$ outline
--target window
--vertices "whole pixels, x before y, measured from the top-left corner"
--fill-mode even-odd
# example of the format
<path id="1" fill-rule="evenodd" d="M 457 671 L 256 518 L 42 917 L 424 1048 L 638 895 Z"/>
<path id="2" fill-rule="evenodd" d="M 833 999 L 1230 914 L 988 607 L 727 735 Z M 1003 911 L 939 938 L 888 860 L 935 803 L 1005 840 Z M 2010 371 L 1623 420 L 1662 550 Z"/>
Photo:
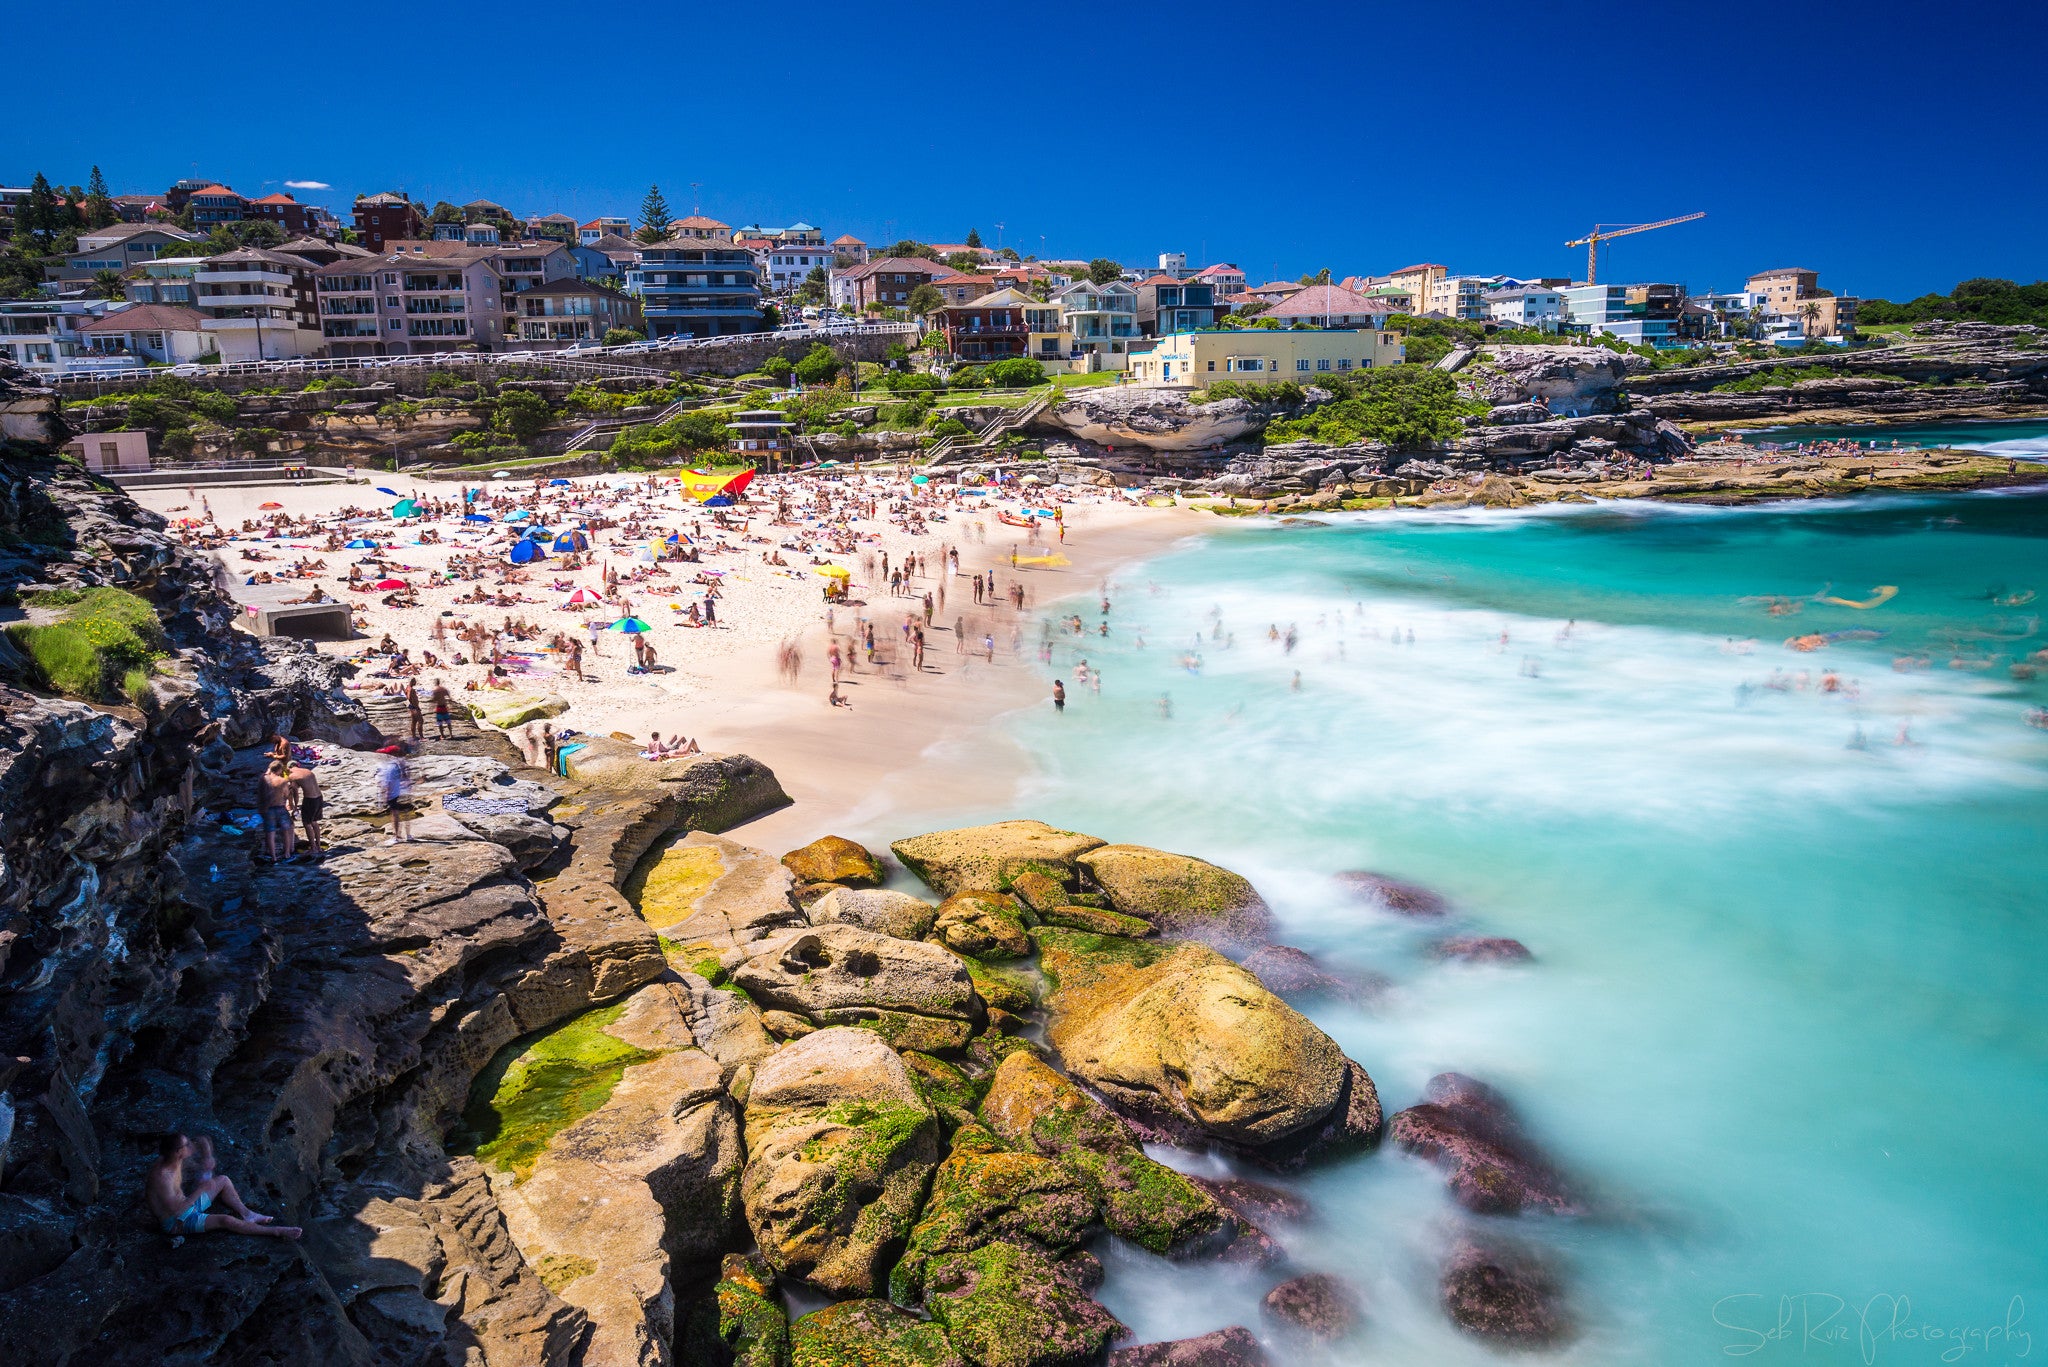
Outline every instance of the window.
<path id="1" fill-rule="evenodd" d="M 1305 372 L 1310 370 L 1310 362 L 1306 359 L 1297 359 L 1295 365 L 1297 372 Z"/>
<path id="2" fill-rule="evenodd" d="M 1340 371 L 1347 371 L 1351 369 L 1351 362 L 1349 358 L 1339 358 L 1337 362 L 1337 369 Z"/>
<path id="3" fill-rule="evenodd" d="M 1214 360 L 1207 361 L 1207 370 L 1211 372 L 1215 371 L 1216 367 Z"/>
<path id="4" fill-rule="evenodd" d="M 1316 369 L 1319 371 L 1327 371 L 1331 369 L 1331 363 L 1329 359 L 1325 358 L 1321 358 L 1316 361 Z"/>

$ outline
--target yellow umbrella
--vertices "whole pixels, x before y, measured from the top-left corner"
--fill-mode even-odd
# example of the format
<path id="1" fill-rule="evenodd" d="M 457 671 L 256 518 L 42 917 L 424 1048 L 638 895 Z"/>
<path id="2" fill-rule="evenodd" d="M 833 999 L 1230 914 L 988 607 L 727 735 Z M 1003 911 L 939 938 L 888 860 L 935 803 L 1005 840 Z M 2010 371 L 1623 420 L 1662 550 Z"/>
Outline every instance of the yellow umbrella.
<path id="1" fill-rule="evenodd" d="M 835 565 L 828 565 L 814 568 L 814 572 L 822 576 L 838 579 L 850 579 L 851 571 L 846 567 Z"/>

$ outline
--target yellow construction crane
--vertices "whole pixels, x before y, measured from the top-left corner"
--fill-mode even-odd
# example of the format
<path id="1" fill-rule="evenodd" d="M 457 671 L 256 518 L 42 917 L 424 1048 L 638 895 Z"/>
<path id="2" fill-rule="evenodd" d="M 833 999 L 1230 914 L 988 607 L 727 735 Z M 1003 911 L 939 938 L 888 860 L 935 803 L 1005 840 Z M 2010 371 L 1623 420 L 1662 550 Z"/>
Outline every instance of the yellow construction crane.
<path id="1" fill-rule="evenodd" d="M 1597 284 L 1597 255 L 1599 244 L 1611 238 L 1638 233 L 1704 218 L 1705 212 L 1701 211 L 1656 222 L 1632 225 L 1621 225 L 1611 228 L 1599 224 L 1585 237 L 1565 243 L 1566 247 L 1588 246 L 1587 284 Z"/>

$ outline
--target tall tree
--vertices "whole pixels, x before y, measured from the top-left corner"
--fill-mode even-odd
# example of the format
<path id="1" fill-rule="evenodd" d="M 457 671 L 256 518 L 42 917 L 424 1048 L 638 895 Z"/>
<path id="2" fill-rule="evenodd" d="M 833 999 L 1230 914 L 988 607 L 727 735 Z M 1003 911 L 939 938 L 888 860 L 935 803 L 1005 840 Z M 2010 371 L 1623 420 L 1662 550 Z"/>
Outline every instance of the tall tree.
<path id="1" fill-rule="evenodd" d="M 977 230 L 970 228 L 965 239 L 965 245 L 971 249 L 979 249 L 983 244 Z"/>
<path id="2" fill-rule="evenodd" d="M 640 225 L 638 236 L 644 242 L 650 243 L 662 240 L 668 235 L 668 224 L 671 219 L 671 211 L 657 184 L 652 184 L 640 207 Z"/>
<path id="3" fill-rule="evenodd" d="M 97 164 L 91 170 L 84 203 L 87 226 L 93 229 L 103 228 L 120 221 L 119 211 L 108 191 L 101 169 Z"/>
<path id="4" fill-rule="evenodd" d="M 1124 270 L 1118 262 L 1104 258 L 1095 258 L 1090 261 L 1088 267 L 1088 277 L 1091 282 L 1097 284 L 1105 284 L 1120 279 Z"/>
<path id="5" fill-rule="evenodd" d="M 38 250 L 48 250 L 60 227 L 58 206 L 56 196 L 45 175 L 39 171 L 33 177 L 28 194 L 17 213 L 17 226 L 25 238 Z"/>

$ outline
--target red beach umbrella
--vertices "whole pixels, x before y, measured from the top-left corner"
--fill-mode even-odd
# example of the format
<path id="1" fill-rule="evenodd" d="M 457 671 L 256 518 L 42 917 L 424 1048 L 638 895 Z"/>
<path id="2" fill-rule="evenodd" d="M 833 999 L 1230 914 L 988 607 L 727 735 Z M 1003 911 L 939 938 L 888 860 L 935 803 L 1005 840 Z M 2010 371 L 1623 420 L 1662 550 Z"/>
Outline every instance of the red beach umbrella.
<path id="1" fill-rule="evenodd" d="M 386 578 L 373 585 L 374 590 L 385 591 L 401 589 L 408 587 L 407 582 L 396 578 Z"/>

